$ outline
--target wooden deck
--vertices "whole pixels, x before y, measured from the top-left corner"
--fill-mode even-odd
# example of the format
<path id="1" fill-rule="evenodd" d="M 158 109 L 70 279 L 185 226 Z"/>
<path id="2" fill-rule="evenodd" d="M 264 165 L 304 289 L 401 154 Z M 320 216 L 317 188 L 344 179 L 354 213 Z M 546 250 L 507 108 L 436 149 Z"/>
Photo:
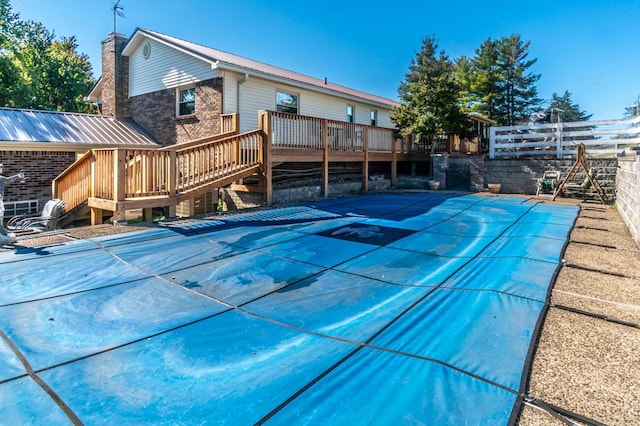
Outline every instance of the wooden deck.
<path id="1" fill-rule="evenodd" d="M 53 197 L 65 200 L 65 212 L 70 211 L 85 203 L 91 208 L 92 224 L 101 224 L 104 210 L 111 211 L 115 220 L 124 220 L 126 210 L 142 209 L 145 219 L 150 218 L 151 208 L 166 207 L 174 211 L 178 203 L 252 176 L 258 176 L 265 191 L 265 201 L 271 204 L 273 166 L 288 162 L 315 162 L 323 164 L 323 181 L 324 195 L 328 196 L 329 162 L 356 162 L 362 164 L 362 189 L 366 192 L 368 188 L 370 162 L 389 162 L 391 166 L 391 181 L 394 186 L 397 178 L 397 163 L 402 160 L 428 161 L 429 157 L 423 146 L 396 137 L 393 130 L 371 126 L 261 110 L 258 130 L 237 134 L 237 114 L 223 122 L 225 133 L 208 138 L 173 146 L 155 149 L 102 149 L 89 151 L 53 181 Z"/>

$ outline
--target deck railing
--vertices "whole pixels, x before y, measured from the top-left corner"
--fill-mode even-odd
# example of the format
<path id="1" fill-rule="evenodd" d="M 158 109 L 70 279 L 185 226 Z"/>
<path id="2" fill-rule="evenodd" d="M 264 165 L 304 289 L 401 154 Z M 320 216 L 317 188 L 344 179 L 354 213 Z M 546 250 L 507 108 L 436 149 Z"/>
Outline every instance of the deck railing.
<path id="1" fill-rule="evenodd" d="M 177 171 L 177 190 L 182 193 L 234 174 L 241 170 L 258 165 L 262 162 L 262 143 L 261 132 L 259 130 L 236 135 L 212 142 L 186 147 L 177 147 L 176 151 Z"/>
<path id="2" fill-rule="evenodd" d="M 330 120 L 293 114 L 270 111 L 266 111 L 271 136 L 271 147 L 275 149 L 284 148 L 323 150 L 325 137 L 330 151 L 361 152 L 365 150 L 365 146 L 371 151 L 389 153 L 393 152 L 393 145 L 395 138 L 394 130 L 361 124 Z"/>
<path id="3" fill-rule="evenodd" d="M 89 151 L 53 181 L 53 196 L 65 200 L 65 212 L 73 209 L 91 198 L 120 202 L 148 197 L 165 197 L 188 194 L 192 190 L 205 186 L 260 164 L 262 160 L 262 133 L 258 130 L 252 132 L 236 135 L 197 144 L 187 144 L 166 149 L 99 149 Z"/>
<path id="4" fill-rule="evenodd" d="M 490 145 L 489 152 L 490 158 L 503 157 L 519 157 L 552 156 L 559 159 L 576 154 L 577 146 L 582 142 L 587 148 L 587 155 L 591 157 L 614 157 L 631 148 L 640 146 L 640 116 L 632 119 L 591 121 L 541 124 L 525 126 L 491 127 L 490 132 Z"/>
<path id="5" fill-rule="evenodd" d="M 92 167 L 95 157 L 94 151 L 88 151 L 73 164 L 57 177 L 52 183 L 52 192 L 54 197 L 65 200 L 64 211 L 70 211 L 84 202 L 91 196 L 92 190 L 91 182 L 92 180 Z"/>

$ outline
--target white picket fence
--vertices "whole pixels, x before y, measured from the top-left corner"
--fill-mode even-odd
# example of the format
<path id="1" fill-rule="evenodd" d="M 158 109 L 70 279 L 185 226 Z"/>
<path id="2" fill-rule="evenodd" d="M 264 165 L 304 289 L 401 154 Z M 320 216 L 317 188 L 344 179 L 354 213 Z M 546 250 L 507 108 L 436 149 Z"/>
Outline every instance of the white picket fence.
<path id="1" fill-rule="evenodd" d="M 640 116 L 630 119 L 573 122 L 501 127 L 490 127 L 489 158 L 508 157 L 527 157 L 554 156 L 559 159 L 576 154 L 576 146 L 580 143 L 584 143 L 588 157 L 606 158 L 621 155 L 625 151 L 640 147 Z"/>

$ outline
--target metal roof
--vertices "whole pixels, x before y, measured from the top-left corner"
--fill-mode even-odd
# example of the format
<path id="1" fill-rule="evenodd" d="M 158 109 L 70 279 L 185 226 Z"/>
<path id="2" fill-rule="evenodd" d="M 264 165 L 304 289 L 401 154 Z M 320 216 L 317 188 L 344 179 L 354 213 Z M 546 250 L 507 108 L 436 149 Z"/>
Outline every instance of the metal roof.
<path id="1" fill-rule="evenodd" d="M 158 143 L 130 120 L 121 120 L 108 116 L 74 113 L 0 108 L 0 142 L 21 142 L 26 143 L 33 142 L 50 144 L 59 146 L 60 144 L 74 146 L 82 145 L 111 147 L 116 146 L 157 146 Z"/>
<path id="2" fill-rule="evenodd" d="M 303 85 L 314 90 L 331 93 L 335 95 L 361 99 L 365 101 L 383 105 L 390 108 L 398 103 L 397 101 L 364 92 L 321 79 L 274 66 L 215 49 L 149 30 L 137 28 L 123 52 L 124 55 L 130 55 L 142 41 L 144 37 L 152 39 L 187 53 L 204 61 L 211 63 L 213 68 L 227 69 L 239 72 L 254 72 L 265 78 L 284 80 L 293 85 Z"/>

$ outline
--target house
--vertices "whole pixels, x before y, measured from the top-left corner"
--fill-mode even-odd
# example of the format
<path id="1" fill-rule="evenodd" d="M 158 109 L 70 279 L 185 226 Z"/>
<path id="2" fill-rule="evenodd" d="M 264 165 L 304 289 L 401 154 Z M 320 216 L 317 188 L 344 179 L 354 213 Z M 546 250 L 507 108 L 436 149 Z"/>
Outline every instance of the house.
<path id="1" fill-rule="evenodd" d="M 223 116 L 237 113 L 240 133 L 257 129 L 260 109 L 381 127 L 391 129 L 396 127 L 391 120 L 391 109 L 398 102 L 337 84 L 327 80 L 312 77 L 149 30 L 138 28 L 128 40 L 121 34 L 111 33 L 103 43 L 102 52 L 103 74 L 86 98 L 97 103 L 102 114 L 130 118 L 148 131 L 163 145 L 179 144 L 221 133 Z"/>
<path id="2" fill-rule="evenodd" d="M 268 203 L 275 201 L 274 189 L 305 186 L 315 188 L 303 196 L 326 196 L 341 192 L 368 191 L 370 186 L 381 189 L 397 185 L 398 174 L 428 174 L 439 148 L 435 146 L 442 138 L 431 138 L 426 142 L 398 138 L 391 117 L 396 101 L 340 85 L 323 78 L 316 78 L 138 27 L 129 39 L 112 32 L 102 45 L 102 74 L 86 98 L 96 103 L 102 115 L 134 121 L 163 146 L 158 152 L 117 150 L 98 156 L 92 153 L 73 166 L 91 171 L 91 175 L 79 174 L 93 191 L 67 202 L 64 208 L 71 209 L 85 202 L 91 208 L 92 223 L 98 223 L 111 211 L 115 220 L 122 220 L 127 210 L 142 209 L 144 218 L 150 217 L 152 208 L 168 209 L 169 216 L 195 214 L 194 205 L 199 203 L 211 210 L 222 190 L 257 194 Z M 76 174 L 69 170 L 53 182 L 54 195 L 61 198 L 70 197 L 65 188 L 85 187 L 81 182 L 74 182 Z M 476 132 L 482 134 L 486 123 L 481 123 Z M 97 170 L 105 170 L 106 175 L 100 175 Z M 465 146 L 456 149 L 471 151 Z"/>
<path id="3" fill-rule="evenodd" d="M 51 198 L 51 182 L 80 156 L 91 149 L 120 147 L 132 149 L 155 148 L 159 146 L 156 140 L 129 119 L 116 120 L 112 117 L 86 114 L 0 108 L 0 162 L 3 166 L 2 174 L 9 177 L 23 170 L 27 178 L 24 182 L 5 186 L 4 196 L 7 218 L 17 212 L 16 205 L 27 206 L 27 210 L 35 211 Z"/>

